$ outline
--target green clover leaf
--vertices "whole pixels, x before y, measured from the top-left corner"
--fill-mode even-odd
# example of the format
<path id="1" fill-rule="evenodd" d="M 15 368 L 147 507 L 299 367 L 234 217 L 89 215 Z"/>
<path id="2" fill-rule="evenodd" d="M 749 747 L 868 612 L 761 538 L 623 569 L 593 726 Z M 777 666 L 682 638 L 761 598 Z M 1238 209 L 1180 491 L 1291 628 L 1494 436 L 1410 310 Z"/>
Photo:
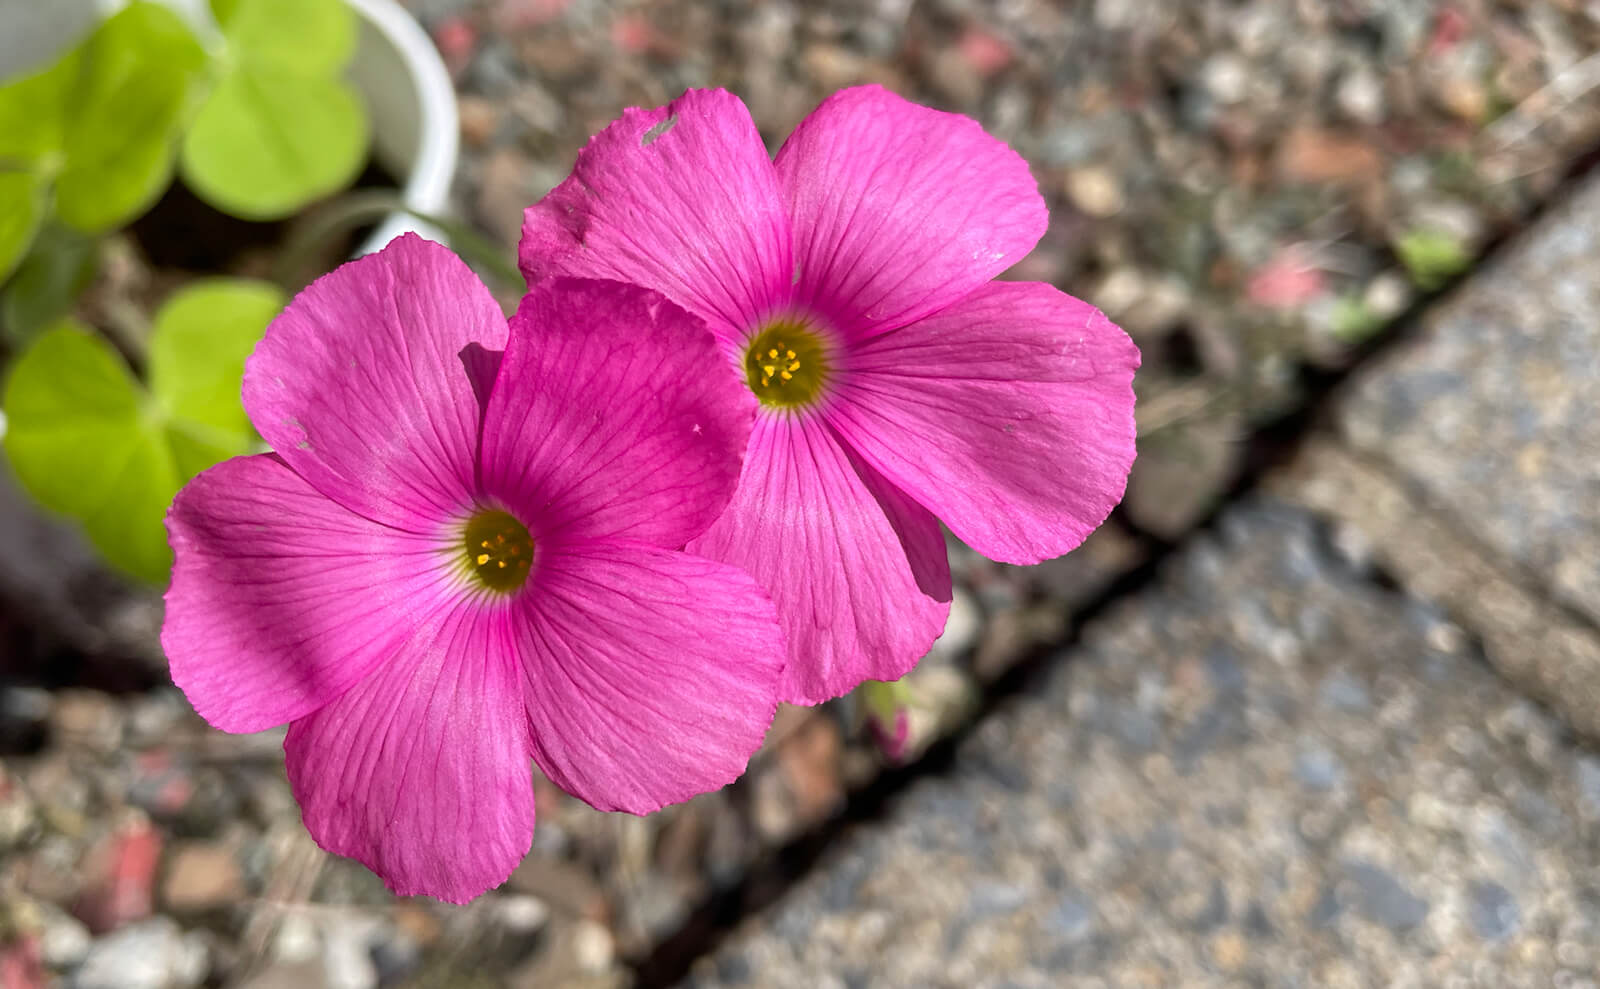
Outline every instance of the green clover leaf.
<path id="1" fill-rule="evenodd" d="M 46 225 L 34 239 L 33 245 L 0 295 L 0 327 L 8 344 L 17 347 L 67 314 L 78 296 L 92 280 L 98 268 L 98 240 L 57 225 Z"/>
<path id="2" fill-rule="evenodd" d="M 184 140 L 181 163 L 184 179 L 201 197 L 223 211 L 248 219 L 267 220 L 285 217 L 351 183 L 367 155 L 368 123 L 363 103 L 340 74 L 355 48 L 355 15 L 342 0 L 213 0 L 212 6 L 229 47 L 220 78 L 198 112 Z"/>
<path id="3" fill-rule="evenodd" d="M 41 224 L 45 210 L 46 183 L 38 174 L 26 171 L 0 171 L 0 282 L 4 281 L 25 255 Z"/>
<path id="4" fill-rule="evenodd" d="M 4 447 L 19 481 L 42 505 L 79 519 L 91 541 L 113 565 L 152 583 L 165 582 L 172 562 L 163 524 L 168 505 L 182 484 L 209 465 L 249 450 L 255 437 L 239 404 L 239 385 L 245 359 L 284 300 L 275 287 L 239 279 L 199 283 L 177 294 L 158 312 L 150 342 L 150 387 L 145 389 L 106 341 L 69 320 L 41 334 L 13 365 L 3 398 L 7 424 Z"/>
<path id="5" fill-rule="evenodd" d="M 25 252 L 44 215 L 47 191 L 53 187 L 55 211 L 62 222 L 85 233 L 101 233 L 131 220 L 154 203 L 171 178 L 178 134 L 193 83 L 206 62 L 205 53 L 177 15 L 159 4 L 137 0 L 99 25 L 80 45 L 42 71 L 0 87 L 0 217 L 0 276 L 7 274 Z"/>

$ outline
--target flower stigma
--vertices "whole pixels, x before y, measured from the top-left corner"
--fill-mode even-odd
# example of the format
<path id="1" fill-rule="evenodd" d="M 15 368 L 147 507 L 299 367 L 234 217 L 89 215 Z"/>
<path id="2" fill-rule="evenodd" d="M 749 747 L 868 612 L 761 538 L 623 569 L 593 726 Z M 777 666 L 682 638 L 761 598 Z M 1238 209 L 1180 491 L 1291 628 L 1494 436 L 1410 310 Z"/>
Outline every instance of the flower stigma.
<path id="1" fill-rule="evenodd" d="M 508 595 L 522 587 L 529 574 L 533 557 L 534 542 L 526 527 L 511 514 L 498 510 L 483 510 L 471 517 L 465 526 L 464 543 L 468 573 L 486 589 Z"/>
<path id="2" fill-rule="evenodd" d="M 826 346 L 822 337 L 804 322 L 792 319 L 780 319 L 769 324 L 749 342 L 743 359 L 748 384 L 762 405 L 779 408 L 794 408 L 811 404 L 818 398 L 829 374 Z"/>

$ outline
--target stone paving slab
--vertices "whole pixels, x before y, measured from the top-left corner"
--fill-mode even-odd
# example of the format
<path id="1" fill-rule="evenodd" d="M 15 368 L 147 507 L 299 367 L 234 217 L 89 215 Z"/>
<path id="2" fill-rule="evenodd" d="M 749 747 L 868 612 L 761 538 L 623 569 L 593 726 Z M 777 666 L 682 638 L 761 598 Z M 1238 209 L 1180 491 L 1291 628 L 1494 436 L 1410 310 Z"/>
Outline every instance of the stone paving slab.
<path id="1" fill-rule="evenodd" d="M 1593 986 L 1600 946 L 1600 761 L 1572 737 L 1557 717 L 1515 691 L 1437 607 L 1382 586 L 1315 515 L 1279 502 L 1263 501 L 1232 509 L 1218 528 L 1173 559 L 1160 583 L 1096 622 L 1040 690 L 993 717 L 963 746 L 951 774 L 919 783 L 892 806 L 885 821 L 856 830 L 774 909 L 751 920 L 690 976 L 694 987 L 1309 986 Z"/>
<path id="2" fill-rule="evenodd" d="M 1342 531 L 1410 591 L 1436 602 L 1478 636 L 1491 663 L 1522 690 L 1552 706 L 1576 728 L 1594 738 L 1600 738 L 1600 635 L 1583 616 L 1549 599 L 1536 579 L 1506 564 L 1447 517 L 1385 463 L 1321 437 L 1304 450 L 1293 465 L 1270 480 L 1267 486 L 1347 527 Z"/>
<path id="3" fill-rule="evenodd" d="M 1338 419 L 1343 435 L 1353 446 L 1385 461 L 1406 484 L 1414 485 L 1427 505 L 1445 510 L 1463 531 L 1544 585 L 1555 597 L 1600 623 L 1600 380 L 1600 181 L 1591 180 L 1495 264 L 1474 274 L 1466 288 L 1426 318 L 1423 330 L 1398 353 L 1365 370 Z"/>

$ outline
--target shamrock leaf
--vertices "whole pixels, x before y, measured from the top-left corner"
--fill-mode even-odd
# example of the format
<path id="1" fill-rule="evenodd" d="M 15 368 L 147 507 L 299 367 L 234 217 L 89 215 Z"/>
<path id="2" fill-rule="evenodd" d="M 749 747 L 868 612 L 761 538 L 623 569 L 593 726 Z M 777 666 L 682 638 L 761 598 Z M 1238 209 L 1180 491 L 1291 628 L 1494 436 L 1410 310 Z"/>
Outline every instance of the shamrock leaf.
<path id="1" fill-rule="evenodd" d="M 282 218 L 347 185 L 360 170 L 367 148 L 368 122 L 357 93 L 340 75 L 355 46 L 355 16 L 342 0 L 213 0 L 213 9 L 228 44 L 223 73 L 194 120 L 184 142 L 181 165 L 185 181 L 209 203 L 233 215 L 258 220 Z"/>
<path id="2" fill-rule="evenodd" d="M 5 222 L 0 223 L 0 273 L 9 269 L 24 251 L 43 214 L 44 191 L 53 186 L 56 212 L 63 223 L 86 233 L 102 232 L 127 222 L 152 205 L 171 177 L 178 128 L 195 78 L 205 63 L 204 52 L 176 14 L 159 4 L 137 0 L 101 24 L 82 44 L 46 69 L 0 88 L 0 173 L 6 176 L 0 195 Z M 23 203 L 32 213 L 17 212 Z M 32 179 L 30 187 L 18 174 Z"/>
<path id="3" fill-rule="evenodd" d="M 4 392 L 5 450 L 21 483 L 42 505 L 79 519 L 91 541 L 112 564 L 147 581 L 164 583 L 172 561 L 162 520 L 181 484 L 208 466 L 249 449 L 255 438 L 238 400 L 243 361 L 284 301 L 275 288 L 263 283 L 218 279 L 179 292 L 157 315 L 150 343 L 150 388 L 140 385 L 120 356 L 101 338 L 68 320 L 43 333 L 15 363 Z"/>
<path id="4" fill-rule="evenodd" d="M 4 281 L 26 253 L 36 234 L 44 213 L 44 182 L 37 174 L 24 171 L 0 171 L 0 282 Z"/>
<path id="5" fill-rule="evenodd" d="M 250 446 L 256 435 L 240 403 L 240 387 L 244 364 L 267 324 L 286 304 L 281 292 L 269 283 L 235 279 L 217 279 L 198 282 L 171 298 L 158 314 L 149 347 L 149 385 L 168 419 L 184 422 L 189 430 L 213 435 L 219 443 L 241 449 Z"/>
<path id="6" fill-rule="evenodd" d="M 31 248 L 0 296 L 0 331 L 9 345 L 17 346 L 68 313 L 77 297 L 89 284 L 97 269 L 97 240 L 56 225 L 48 225 L 37 235 Z M 4 184 L 4 176 L 0 174 L 0 189 Z M 6 221 L 0 217 L 0 230 Z"/>
<path id="7" fill-rule="evenodd" d="M 356 21 L 348 5 L 340 0 L 211 0 L 213 13 L 227 38 L 241 58 L 260 66 L 303 75 L 333 76 L 341 73 L 354 53 L 356 42 Z"/>

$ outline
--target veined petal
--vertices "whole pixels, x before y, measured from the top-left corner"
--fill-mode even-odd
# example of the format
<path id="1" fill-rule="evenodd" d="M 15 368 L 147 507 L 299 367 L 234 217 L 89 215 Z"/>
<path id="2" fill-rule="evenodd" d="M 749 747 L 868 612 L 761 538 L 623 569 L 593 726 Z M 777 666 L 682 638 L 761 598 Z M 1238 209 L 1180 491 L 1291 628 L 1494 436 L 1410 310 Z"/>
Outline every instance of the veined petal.
<path id="1" fill-rule="evenodd" d="M 399 895 L 426 895 L 461 904 L 504 881 L 530 849 L 535 815 L 527 735 L 515 655 L 515 612 L 508 607 L 468 600 L 424 628 L 384 666 L 333 703 L 292 724 L 285 742 L 289 779 L 308 831 L 323 849 L 361 861 Z"/>
<path id="2" fill-rule="evenodd" d="M 725 342 L 736 341 L 789 290 L 792 272 L 791 233 L 770 158 L 744 104 L 723 90 L 691 90 L 665 107 L 630 110 L 590 141 L 580 153 L 571 176 L 525 214 L 518 261 L 531 287 L 558 274 L 615 279 L 654 288 L 704 319 Z"/>
<path id="3" fill-rule="evenodd" d="M 312 486 L 350 509 L 375 520 L 419 532 L 435 532 L 440 521 L 469 505 L 473 489 L 480 407 L 461 353 L 472 343 L 494 351 L 505 347 L 506 322 L 492 296 L 467 266 L 445 247 L 407 233 L 377 253 L 347 263 L 306 288 L 271 325 L 245 368 L 243 403 L 260 434 Z"/>
<path id="4" fill-rule="evenodd" d="M 251 732 L 288 722 L 334 700 L 386 660 L 451 595 L 447 563 L 435 541 L 379 525 L 344 508 L 317 492 L 274 454 L 231 459 L 198 475 L 176 496 L 167 521 L 175 559 L 162 636 L 173 679 L 204 719 L 225 732 Z"/>
<path id="5" fill-rule="evenodd" d="M 482 473 L 484 492 L 521 516 L 538 541 L 554 536 L 567 540 L 627 538 L 674 549 L 706 529 L 728 503 L 737 480 L 755 406 L 702 321 L 652 291 L 617 282 L 561 278 L 530 291 L 519 309 L 484 420 Z"/>
<path id="6" fill-rule="evenodd" d="M 687 550 L 745 568 L 773 597 L 790 647 L 780 700 L 809 705 L 844 694 L 864 679 L 896 680 L 914 666 L 944 627 L 951 596 L 950 570 L 937 520 L 842 446 L 825 423 L 809 417 L 758 414 L 740 485 L 727 512 Z"/>
<path id="7" fill-rule="evenodd" d="M 1003 562 L 1029 564 L 1065 553 L 1080 544 L 1121 499 L 1135 453 L 1132 380 L 1140 355 L 1128 337 L 1095 308 L 1042 283 L 994 282 L 951 307 L 904 328 L 875 337 L 856 348 L 827 416 L 843 438 L 882 474 L 938 516 L 961 539 L 983 554 Z"/>
<path id="8" fill-rule="evenodd" d="M 535 761 L 555 783 L 599 809 L 646 813 L 725 785 L 738 777 L 761 742 L 775 711 L 785 648 L 772 603 L 747 574 L 718 562 L 638 544 L 616 543 L 587 547 L 583 553 L 560 554 L 540 567 L 536 592 L 526 599 L 528 637 L 523 652 L 524 689 Z"/>
<path id="9" fill-rule="evenodd" d="M 986 134 L 975 120 L 913 104 L 875 85 L 842 90 L 827 99 L 799 125 L 775 158 L 776 170 L 793 221 L 797 301 L 826 315 L 841 331 L 860 337 L 906 324 L 953 303 L 1024 257 L 1044 233 L 1048 220 L 1046 207 L 1026 162 L 1004 143 Z"/>

